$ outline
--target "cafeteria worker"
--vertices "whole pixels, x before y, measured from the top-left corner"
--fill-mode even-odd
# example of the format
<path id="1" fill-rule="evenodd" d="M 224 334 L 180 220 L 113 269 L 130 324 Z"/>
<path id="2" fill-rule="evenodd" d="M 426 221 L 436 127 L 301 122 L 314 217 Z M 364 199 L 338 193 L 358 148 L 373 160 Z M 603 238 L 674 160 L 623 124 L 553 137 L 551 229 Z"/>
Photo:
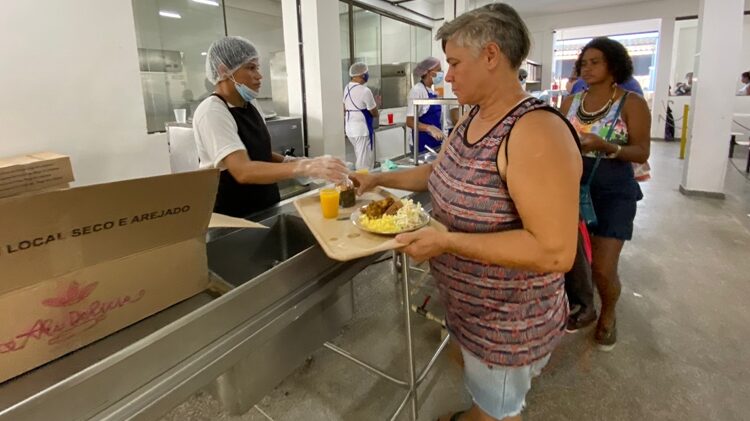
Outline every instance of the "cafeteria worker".
<path id="1" fill-rule="evenodd" d="M 346 178 L 347 168 L 341 160 L 326 156 L 308 159 L 282 155 L 272 151 L 271 138 L 262 113 L 256 100 L 262 81 L 258 51 L 250 41 L 241 37 L 227 36 L 216 41 L 210 46 L 206 58 L 206 77 L 214 86 L 214 92 L 197 107 L 193 117 L 194 134 L 201 168 L 217 168 L 221 170 L 214 211 L 229 216 L 244 217 L 272 206 L 280 201 L 279 189 L 276 183 L 283 180 L 301 177 L 339 181 Z"/>

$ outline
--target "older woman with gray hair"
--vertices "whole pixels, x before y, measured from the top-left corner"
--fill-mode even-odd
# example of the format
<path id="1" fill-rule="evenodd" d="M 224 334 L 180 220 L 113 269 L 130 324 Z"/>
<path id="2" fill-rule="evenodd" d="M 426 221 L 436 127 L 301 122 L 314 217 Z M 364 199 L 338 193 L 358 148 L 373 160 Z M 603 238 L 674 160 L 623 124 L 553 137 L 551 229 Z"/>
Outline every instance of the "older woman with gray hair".
<path id="1" fill-rule="evenodd" d="M 469 12 L 442 26 L 437 33 L 450 66 L 446 77 L 461 104 L 474 104 L 447 140 L 436 162 L 397 172 L 353 176 L 361 192 L 379 186 L 431 193 L 434 217 L 448 228 L 447 233 L 429 227 L 395 237 L 415 261 L 429 260 L 446 309 L 446 324 L 463 355 L 465 384 L 474 402 L 470 409 L 441 418 L 445 420 L 519 420 L 532 379 L 541 372 L 564 332 L 568 310 L 563 275 L 571 267 L 576 252 L 579 184 L 582 166 L 576 134 L 565 118 L 543 102 L 528 96 L 519 83 L 518 69 L 530 49 L 529 31 L 515 10 L 506 4 L 495 3 Z"/>

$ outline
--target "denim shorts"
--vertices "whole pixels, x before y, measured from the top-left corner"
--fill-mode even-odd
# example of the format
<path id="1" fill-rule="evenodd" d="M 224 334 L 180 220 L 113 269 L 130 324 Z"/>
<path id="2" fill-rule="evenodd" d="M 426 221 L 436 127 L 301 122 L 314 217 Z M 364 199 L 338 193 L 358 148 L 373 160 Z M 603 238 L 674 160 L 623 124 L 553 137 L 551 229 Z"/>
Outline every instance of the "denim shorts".
<path id="1" fill-rule="evenodd" d="M 539 375 L 548 362 L 551 354 L 529 365 L 520 367 L 513 367 L 491 366 L 483 362 L 462 347 L 461 351 L 464 359 L 464 382 L 475 404 L 486 413 L 499 420 L 521 414 L 525 404 L 525 397 L 531 386 L 531 380 Z"/>
<path id="2" fill-rule="evenodd" d="M 592 202 L 597 218 L 597 224 L 589 227 L 590 233 L 595 236 L 611 238 L 627 241 L 632 239 L 634 221 L 638 203 L 643 197 L 639 184 L 634 177 L 631 163 L 613 159 L 601 159 L 600 164 L 595 174 L 590 187 Z M 588 157 L 583 157 L 584 168 L 582 182 L 586 182 L 591 172 L 595 159 Z"/>

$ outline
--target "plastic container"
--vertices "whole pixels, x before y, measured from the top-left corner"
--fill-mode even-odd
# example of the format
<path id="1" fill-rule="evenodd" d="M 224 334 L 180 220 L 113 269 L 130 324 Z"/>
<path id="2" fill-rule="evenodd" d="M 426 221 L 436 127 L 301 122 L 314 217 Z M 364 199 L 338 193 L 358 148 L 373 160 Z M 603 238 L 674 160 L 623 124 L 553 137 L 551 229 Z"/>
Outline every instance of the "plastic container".
<path id="1" fill-rule="evenodd" d="M 345 208 L 349 208 L 355 206 L 356 202 L 356 190 L 354 185 L 352 181 L 347 178 L 346 181 L 336 186 L 339 193 L 339 203 L 340 207 Z"/>

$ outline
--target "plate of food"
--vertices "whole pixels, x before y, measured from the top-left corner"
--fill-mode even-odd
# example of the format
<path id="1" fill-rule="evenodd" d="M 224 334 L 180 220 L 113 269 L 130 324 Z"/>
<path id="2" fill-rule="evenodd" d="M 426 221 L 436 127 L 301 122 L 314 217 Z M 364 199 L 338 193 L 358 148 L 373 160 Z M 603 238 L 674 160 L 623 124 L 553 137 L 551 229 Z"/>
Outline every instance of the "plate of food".
<path id="1" fill-rule="evenodd" d="M 380 200 L 374 200 L 367 205 L 352 213 L 350 219 L 355 226 L 364 231 L 377 234 L 388 235 L 393 235 L 416 230 L 425 226 L 430 223 L 430 217 L 420 204 L 409 199 L 397 199 L 388 197 Z"/>

